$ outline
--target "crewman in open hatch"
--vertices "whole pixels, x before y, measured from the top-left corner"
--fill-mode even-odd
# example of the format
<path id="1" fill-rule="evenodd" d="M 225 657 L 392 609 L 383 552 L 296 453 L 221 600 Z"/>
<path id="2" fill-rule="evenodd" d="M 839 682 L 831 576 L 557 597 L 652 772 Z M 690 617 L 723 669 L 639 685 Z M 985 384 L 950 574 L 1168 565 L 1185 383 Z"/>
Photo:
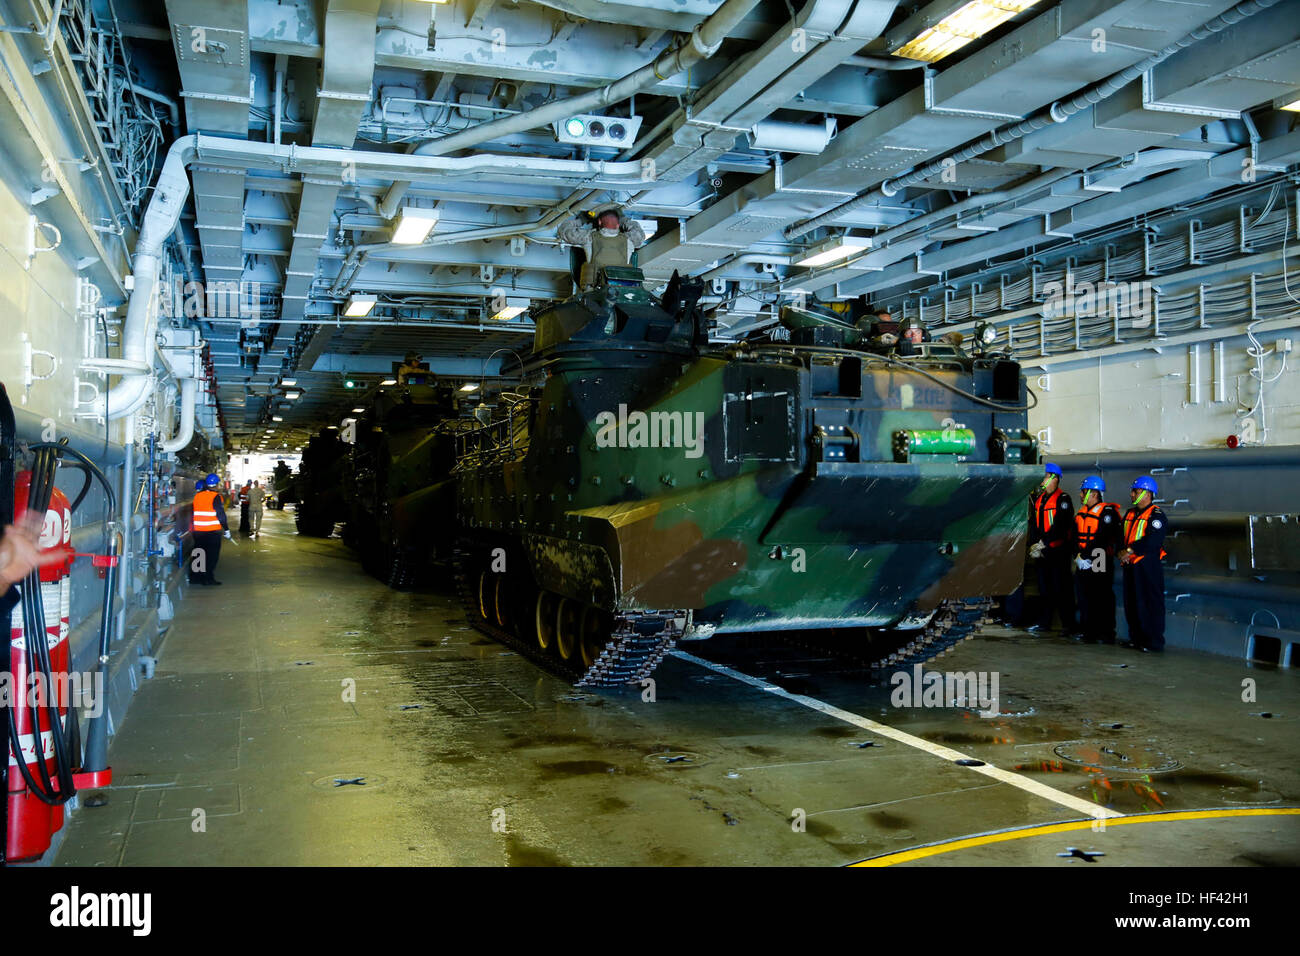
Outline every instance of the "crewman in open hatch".
<path id="1" fill-rule="evenodd" d="M 644 232 L 639 224 L 623 215 L 618 204 L 607 204 L 562 222 L 557 230 L 557 236 L 562 243 L 581 248 L 586 255 L 577 281 L 583 290 L 593 288 L 598 278 L 600 269 L 610 266 L 625 267 L 632 261 L 632 255 L 646 240 Z"/>

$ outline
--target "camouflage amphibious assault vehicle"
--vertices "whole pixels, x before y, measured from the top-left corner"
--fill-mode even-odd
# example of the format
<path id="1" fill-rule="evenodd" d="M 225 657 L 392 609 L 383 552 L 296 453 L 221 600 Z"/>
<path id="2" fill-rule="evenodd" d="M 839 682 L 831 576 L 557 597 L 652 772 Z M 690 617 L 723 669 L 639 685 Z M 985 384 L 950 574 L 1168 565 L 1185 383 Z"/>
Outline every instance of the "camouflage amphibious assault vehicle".
<path id="1" fill-rule="evenodd" d="M 357 550 L 367 571 L 398 590 L 414 584 L 429 561 L 448 557 L 454 540 L 451 496 L 455 489 L 448 479 L 454 460 L 454 434 L 477 423 L 466 409 L 464 416 L 453 386 L 404 384 L 380 389 L 366 404 L 366 410 L 356 420 L 346 496 L 349 508 L 343 540 Z"/>
<path id="2" fill-rule="evenodd" d="M 1001 357 L 975 357 L 948 343 L 917 344 L 911 357 L 868 352 L 854 329 L 830 316 L 790 309 L 783 316 L 790 342 L 710 347 L 695 285 L 673 281 L 661 301 L 644 290 L 637 269 L 609 269 L 605 284 L 538 314 L 533 362 L 545 383 L 508 397 L 492 425 L 462 435 L 457 464 L 461 584 L 471 623 L 586 687 L 639 682 L 677 640 L 733 632 L 788 630 L 849 635 L 868 664 L 887 668 L 927 659 L 973 631 L 995 597 L 1015 590 L 1022 574 L 1027 494 L 1041 478 L 1035 446 L 1025 431 L 1027 389 L 1018 365 Z"/>
<path id="3" fill-rule="evenodd" d="M 337 429 L 322 429 L 317 435 L 312 437 L 304 449 L 294 487 L 297 495 L 296 526 L 299 534 L 318 537 L 330 537 L 337 522 L 344 519 L 344 506 L 342 488 L 349 446 L 339 439 Z"/>

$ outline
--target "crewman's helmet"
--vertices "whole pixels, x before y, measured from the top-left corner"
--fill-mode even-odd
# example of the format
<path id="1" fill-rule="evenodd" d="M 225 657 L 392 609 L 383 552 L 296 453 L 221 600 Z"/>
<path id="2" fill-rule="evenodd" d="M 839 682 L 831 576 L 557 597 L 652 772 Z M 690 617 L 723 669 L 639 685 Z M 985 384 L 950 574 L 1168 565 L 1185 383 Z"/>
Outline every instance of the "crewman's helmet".
<path id="1" fill-rule="evenodd" d="M 209 473 L 206 477 L 204 482 L 207 488 L 214 488 L 218 486 L 220 482 L 220 479 L 218 475 L 214 473 Z"/>
<path id="2" fill-rule="evenodd" d="M 1157 482 L 1150 476 L 1143 475 L 1138 477 L 1131 486 L 1133 490 L 1144 490 L 1150 492 L 1153 498 L 1158 490 Z"/>
<path id="3" fill-rule="evenodd" d="M 1103 494 L 1106 490 L 1105 481 L 1099 476 L 1091 475 L 1084 478 L 1081 484 L 1081 490 L 1093 490 Z"/>
<path id="4" fill-rule="evenodd" d="M 1062 475 L 1062 471 L 1059 465 L 1052 463 L 1047 463 L 1045 466 L 1045 475 L 1055 475 L 1059 479 Z"/>

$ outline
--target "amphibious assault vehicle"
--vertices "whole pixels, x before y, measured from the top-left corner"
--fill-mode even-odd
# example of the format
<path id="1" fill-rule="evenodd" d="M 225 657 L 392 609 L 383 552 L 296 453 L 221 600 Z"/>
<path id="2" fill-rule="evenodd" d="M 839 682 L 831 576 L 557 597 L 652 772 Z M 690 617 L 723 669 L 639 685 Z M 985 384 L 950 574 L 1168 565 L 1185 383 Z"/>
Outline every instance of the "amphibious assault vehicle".
<path id="1" fill-rule="evenodd" d="M 398 590 L 414 584 L 431 561 L 448 558 L 454 540 L 453 525 L 446 519 L 452 514 L 454 487 L 448 479 L 454 460 L 454 434 L 478 424 L 459 400 L 453 386 L 402 384 L 379 389 L 356 421 L 346 493 L 348 505 L 344 542 L 357 550 L 367 571 Z"/>
<path id="2" fill-rule="evenodd" d="M 331 535 L 337 522 L 344 519 L 344 506 L 342 488 L 349 446 L 339 438 L 337 429 L 322 429 L 317 435 L 312 437 L 304 449 L 298 475 L 294 484 L 297 500 L 295 519 L 298 534 L 326 538 Z"/>
<path id="3" fill-rule="evenodd" d="M 674 279 L 660 300 L 644 290 L 639 270 L 609 268 L 603 284 L 538 314 L 532 367 L 545 381 L 506 399 L 492 424 L 460 435 L 456 474 L 461 589 L 472 624 L 585 686 L 616 685 L 643 680 L 676 640 L 733 632 L 788 630 L 849 634 L 863 662 L 882 669 L 926 660 L 975 630 L 996 596 L 1012 592 L 1020 582 L 1026 533 L 1026 496 L 1041 478 L 1037 450 L 1026 431 L 1027 389 L 1019 365 L 1004 357 L 970 355 L 951 343 L 921 343 L 908 358 L 866 351 L 858 331 L 830 315 L 790 308 L 782 315 L 790 342 L 710 346 L 698 302 L 700 286 Z"/>

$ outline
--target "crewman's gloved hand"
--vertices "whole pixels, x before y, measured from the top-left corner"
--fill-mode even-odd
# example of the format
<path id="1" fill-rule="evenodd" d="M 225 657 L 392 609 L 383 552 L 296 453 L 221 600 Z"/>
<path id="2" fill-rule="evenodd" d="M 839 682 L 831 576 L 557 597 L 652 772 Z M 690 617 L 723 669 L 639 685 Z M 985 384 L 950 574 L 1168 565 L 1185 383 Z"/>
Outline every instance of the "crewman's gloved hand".
<path id="1" fill-rule="evenodd" d="M 227 539 L 231 539 L 231 533 L 229 530 L 225 530 L 223 534 L 223 537 Z"/>
<path id="2" fill-rule="evenodd" d="M 1082 557 L 1078 557 L 1076 561 L 1078 569 L 1082 571 L 1087 571 L 1092 569 L 1092 563 L 1088 558 Z"/>
<path id="3" fill-rule="evenodd" d="M 1043 542 L 1035 542 L 1029 549 L 1029 555 L 1032 559 L 1037 560 L 1041 557 L 1045 550 L 1045 546 Z"/>

